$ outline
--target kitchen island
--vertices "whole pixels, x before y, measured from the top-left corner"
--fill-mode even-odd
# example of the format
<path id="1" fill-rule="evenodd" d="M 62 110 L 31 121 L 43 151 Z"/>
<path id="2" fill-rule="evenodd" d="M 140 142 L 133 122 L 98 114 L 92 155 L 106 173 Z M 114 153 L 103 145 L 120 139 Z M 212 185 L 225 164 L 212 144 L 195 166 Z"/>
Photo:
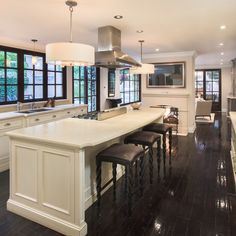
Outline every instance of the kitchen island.
<path id="1" fill-rule="evenodd" d="M 7 203 L 7 209 L 13 212 L 45 226 L 67 235 L 86 235 L 87 231 L 87 225 L 85 221 L 85 211 L 96 199 L 95 157 L 97 153 L 115 142 L 121 142 L 126 135 L 152 122 L 160 122 L 165 111 L 164 109 L 148 108 L 143 108 L 136 111 L 130 111 L 127 113 L 102 121 L 71 118 L 8 132 L 7 134 L 10 138 L 10 197 Z M 102 178 L 104 182 L 111 177 L 111 170 L 110 165 L 104 165 L 103 175 Z M 118 175 L 122 176 L 122 169 L 119 167 Z"/>

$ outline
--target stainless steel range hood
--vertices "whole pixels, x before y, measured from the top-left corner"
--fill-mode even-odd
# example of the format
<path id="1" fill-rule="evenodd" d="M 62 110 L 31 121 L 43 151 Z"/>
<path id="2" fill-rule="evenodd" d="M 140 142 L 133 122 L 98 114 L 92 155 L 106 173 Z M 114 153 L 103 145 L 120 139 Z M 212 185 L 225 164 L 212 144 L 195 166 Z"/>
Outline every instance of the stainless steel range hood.
<path id="1" fill-rule="evenodd" d="M 98 50 L 95 54 L 95 65 L 97 66 L 111 68 L 118 68 L 136 66 L 141 66 L 138 62 L 126 54 L 121 51 L 121 31 L 118 29 L 112 26 L 106 26 L 98 28 Z"/>

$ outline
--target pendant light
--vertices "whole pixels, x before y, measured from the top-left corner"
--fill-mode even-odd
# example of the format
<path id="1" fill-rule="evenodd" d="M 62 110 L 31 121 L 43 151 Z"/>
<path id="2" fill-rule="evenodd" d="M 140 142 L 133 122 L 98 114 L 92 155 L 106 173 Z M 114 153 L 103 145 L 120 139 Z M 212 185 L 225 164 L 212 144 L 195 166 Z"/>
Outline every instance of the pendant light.
<path id="1" fill-rule="evenodd" d="M 142 45 L 144 42 L 144 40 L 140 40 L 138 41 L 140 44 L 141 52 L 141 56 L 140 61 L 141 59 L 140 63 L 141 61 L 141 67 L 131 67 L 130 70 L 130 74 L 154 74 L 154 65 L 152 64 L 146 64 L 142 63 Z"/>
<path id="2" fill-rule="evenodd" d="M 63 42 L 47 44 L 46 47 L 46 63 L 51 64 L 65 66 L 81 66 L 94 65 L 94 60 L 95 56 L 94 47 L 85 44 L 75 43 L 72 42 L 72 19 L 73 7 L 77 6 L 77 2 L 75 1 L 69 1 L 69 0 L 64 3 L 68 6 L 69 6 L 70 16 L 70 41 L 68 42 Z"/>
<path id="3" fill-rule="evenodd" d="M 32 56 L 32 64 L 35 65 L 37 64 L 37 56 Z M 35 39 L 30 40 L 32 41 L 34 45 L 34 49 L 33 49 L 35 53 L 35 43 L 39 40 Z"/>

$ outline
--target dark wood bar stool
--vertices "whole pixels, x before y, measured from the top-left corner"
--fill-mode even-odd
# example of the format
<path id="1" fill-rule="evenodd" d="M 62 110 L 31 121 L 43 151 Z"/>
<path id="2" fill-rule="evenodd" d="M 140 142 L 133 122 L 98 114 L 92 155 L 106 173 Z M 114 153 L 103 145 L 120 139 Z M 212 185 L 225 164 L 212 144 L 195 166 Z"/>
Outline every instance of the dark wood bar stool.
<path id="1" fill-rule="evenodd" d="M 144 151 L 148 151 L 149 155 L 149 170 L 150 182 L 152 185 L 153 179 L 153 146 L 156 142 L 157 144 L 157 152 L 158 170 L 159 168 L 160 157 L 161 141 L 161 136 L 158 134 L 154 132 L 146 131 L 138 131 L 134 133 L 133 133 L 125 138 L 124 143 L 128 144 L 129 143 L 135 144 L 136 145 L 140 145 L 142 146 Z"/>
<path id="2" fill-rule="evenodd" d="M 169 134 L 169 164 L 171 167 L 171 157 L 172 139 L 172 126 L 167 124 L 159 123 L 153 123 L 144 127 L 143 130 L 146 131 L 157 132 L 155 133 L 162 134 L 163 136 L 162 144 L 163 146 L 163 159 L 165 165 L 166 153 L 166 137 L 168 132 Z"/>
<path id="3" fill-rule="evenodd" d="M 101 192 L 104 189 L 113 181 L 113 193 L 114 201 L 116 198 L 116 169 L 118 164 L 125 166 L 125 175 L 128 180 L 128 214 L 131 215 L 132 204 L 133 184 L 133 167 L 136 161 L 140 159 L 140 190 L 142 194 L 143 188 L 143 164 L 144 150 L 140 147 L 129 144 L 113 144 L 113 145 L 102 151 L 96 156 L 96 171 L 97 193 L 97 202 L 98 212 L 100 212 Z M 107 182 L 104 186 L 101 186 L 101 172 L 102 162 L 108 162 L 112 163 L 112 167 L 113 169 L 112 173 L 113 175 L 112 179 Z"/>

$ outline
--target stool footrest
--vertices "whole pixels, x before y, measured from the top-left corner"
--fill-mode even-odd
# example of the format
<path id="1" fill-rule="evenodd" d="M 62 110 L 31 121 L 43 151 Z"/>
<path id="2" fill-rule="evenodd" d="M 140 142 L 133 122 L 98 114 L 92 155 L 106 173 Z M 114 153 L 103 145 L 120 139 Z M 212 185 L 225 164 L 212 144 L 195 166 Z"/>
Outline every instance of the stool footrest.
<path id="1" fill-rule="evenodd" d="M 111 182 L 112 184 L 112 182 L 114 178 L 112 178 L 101 187 L 101 191 L 105 189 Z"/>

